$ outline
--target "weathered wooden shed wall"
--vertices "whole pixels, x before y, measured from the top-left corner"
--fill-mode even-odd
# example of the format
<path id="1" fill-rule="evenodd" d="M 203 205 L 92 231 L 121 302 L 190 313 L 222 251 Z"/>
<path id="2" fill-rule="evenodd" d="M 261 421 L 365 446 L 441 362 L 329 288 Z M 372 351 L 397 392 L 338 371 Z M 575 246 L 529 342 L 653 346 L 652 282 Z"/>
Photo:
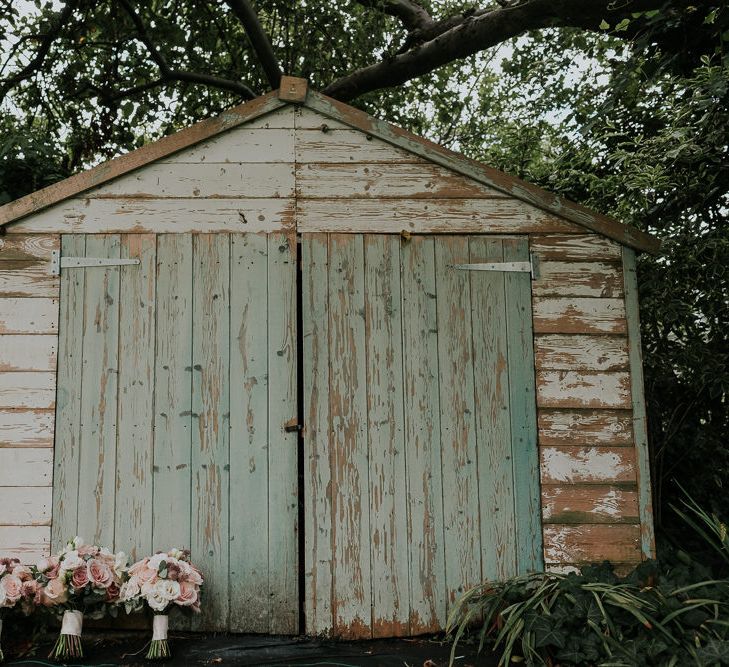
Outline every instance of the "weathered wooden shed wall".
<path id="1" fill-rule="evenodd" d="M 0 238 L 0 551 L 11 551 L 31 562 L 47 553 L 50 544 L 53 444 L 59 293 L 59 279 L 48 273 L 51 252 L 59 247 L 59 235 L 19 235 Z"/>
<path id="2" fill-rule="evenodd" d="M 114 235 L 133 257 L 190 233 L 212 243 L 216 235 L 282 235 L 296 246 L 293 234 L 402 234 L 398 244 L 408 245 L 407 234 L 483 234 L 522 238 L 540 261 L 539 275 L 532 283 L 532 315 L 543 528 L 544 556 L 547 567 L 564 567 L 606 558 L 629 565 L 652 551 L 652 531 L 648 485 L 633 251 L 555 213 L 533 205 L 408 149 L 415 141 L 397 146 L 347 122 L 347 118 L 304 107 L 284 106 L 240 126 L 152 162 L 107 183 L 86 190 L 11 225 L 0 243 L 0 456 L 21 466 L 31 478 L 16 476 L 5 484 L 0 465 L 0 491 L 20 503 L 27 486 L 45 487 L 16 526 L 6 526 L 0 513 L 0 551 L 24 549 L 29 557 L 48 548 L 50 528 L 50 474 L 55 393 L 55 356 L 60 282 L 43 272 L 50 249 L 60 247 L 60 234 Z M 307 616 L 332 603 L 332 594 L 314 574 L 316 554 L 307 545 L 304 578 Z M 390 619 L 358 629 L 357 634 L 412 631 L 409 602 L 392 599 Z M 244 611 L 230 628 L 281 631 L 271 616 L 256 620 Z M 157 472 L 151 459 L 128 470 L 143 487 Z M 145 533 L 141 544 L 152 543 L 143 511 L 121 534 Z M 27 338 L 43 349 L 30 366 L 24 361 L 30 348 L 9 335 Z M 20 247 L 36 248 L 26 264 L 9 264 Z M 56 508 L 55 543 L 64 537 L 63 511 Z M 63 458 L 57 433 L 56 484 L 62 479 Z M 389 575 L 370 583 L 367 595 L 377 598 L 379 584 L 391 582 Z M 219 609 L 218 628 L 228 624 L 227 609 Z M 389 553 L 369 556 L 389 568 Z M 309 627 L 326 630 L 328 620 Z M 398 507 L 394 497 L 389 502 L 395 517 Z M 87 327 L 92 313 L 80 320 Z M 108 275 L 125 269 L 106 269 Z"/>

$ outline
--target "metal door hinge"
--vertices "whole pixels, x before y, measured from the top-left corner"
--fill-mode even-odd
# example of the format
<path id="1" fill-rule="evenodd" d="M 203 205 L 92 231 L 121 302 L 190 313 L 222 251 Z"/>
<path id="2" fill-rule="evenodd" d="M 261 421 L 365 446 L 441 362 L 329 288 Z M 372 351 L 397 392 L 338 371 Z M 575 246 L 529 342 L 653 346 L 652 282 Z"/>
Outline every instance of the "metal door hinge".
<path id="1" fill-rule="evenodd" d="M 459 264 L 451 264 L 450 267 L 459 270 L 484 271 L 519 272 L 530 273 L 533 280 L 539 277 L 538 270 L 538 258 L 534 253 L 530 253 L 530 261 L 500 262 L 467 263 Z"/>
<path id="2" fill-rule="evenodd" d="M 132 265 L 139 265 L 142 261 L 138 259 L 103 258 L 81 257 L 61 257 L 60 252 L 56 250 L 51 252 L 50 275 L 59 275 L 62 268 L 83 268 L 102 267 Z"/>

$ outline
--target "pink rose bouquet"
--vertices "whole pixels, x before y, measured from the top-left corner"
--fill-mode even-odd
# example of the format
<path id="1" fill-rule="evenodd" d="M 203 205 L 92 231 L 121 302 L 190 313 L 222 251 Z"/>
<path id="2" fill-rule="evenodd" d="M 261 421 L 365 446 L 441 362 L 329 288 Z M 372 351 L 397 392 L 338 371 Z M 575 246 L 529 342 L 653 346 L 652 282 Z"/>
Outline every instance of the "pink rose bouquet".
<path id="1" fill-rule="evenodd" d="M 0 637 L 2 633 L 3 616 L 10 610 L 22 604 L 24 600 L 24 588 L 26 583 L 32 579 L 31 571 L 26 567 L 21 565 L 19 559 L 9 558 L 2 558 L 0 561 Z M 0 643 L 0 662 L 4 662 L 4 655 Z"/>
<path id="2" fill-rule="evenodd" d="M 36 566 L 34 574 L 40 589 L 37 593 L 38 603 L 58 613 L 62 612 L 62 625 L 59 637 L 49 657 L 58 661 L 83 657 L 81 638 L 84 613 L 93 618 L 101 618 L 106 613 L 116 614 L 120 589 L 127 576 L 127 556 L 123 553 L 114 554 L 107 549 L 85 544 L 80 538 L 76 537 L 58 554 L 42 560 Z"/>
<path id="3" fill-rule="evenodd" d="M 148 660 L 159 660 L 171 657 L 168 639 L 168 613 L 175 608 L 191 612 L 200 612 L 200 597 L 203 578 L 199 570 L 190 563 L 190 552 L 177 549 L 173 549 L 166 553 L 161 552 L 137 562 L 130 567 L 128 580 L 122 585 L 120 596 L 126 607 L 128 614 L 148 607 L 153 613 L 153 636 L 147 656 Z"/>

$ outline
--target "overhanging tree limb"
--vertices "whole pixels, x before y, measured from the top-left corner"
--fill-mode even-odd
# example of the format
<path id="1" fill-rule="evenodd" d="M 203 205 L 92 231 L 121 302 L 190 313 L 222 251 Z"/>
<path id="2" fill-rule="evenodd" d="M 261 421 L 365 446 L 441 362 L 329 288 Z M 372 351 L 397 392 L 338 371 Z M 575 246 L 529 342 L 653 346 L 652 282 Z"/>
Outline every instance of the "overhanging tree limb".
<path id="1" fill-rule="evenodd" d="M 76 4 L 76 1 L 71 0 L 49 21 L 49 25 L 43 36 L 39 47 L 35 55 L 25 67 L 15 74 L 2 81 L 0 85 L 0 101 L 1 103 L 9 91 L 16 85 L 27 79 L 40 69 L 49 51 L 54 40 L 59 36 L 61 29 L 71 17 Z"/>
<path id="2" fill-rule="evenodd" d="M 264 30 L 255 11 L 248 0 L 225 0 L 227 4 L 242 24 L 260 61 L 270 86 L 276 90 L 279 86 L 282 73 L 281 69 L 268 36 Z"/>
<path id="3" fill-rule="evenodd" d="M 369 8 L 374 8 L 382 10 L 386 14 L 396 17 L 402 22 L 404 27 L 409 31 L 426 28 L 434 22 L 426 10 L 421 6 L 411 0 L 356 0 L 360 4 Z"/>
<path id="4" fill-rule="evenodd" d="M 428 40 L 380 62 L 357 70 L 336 80 L 324 89 L 324 93 L 343 101 L 347 101 L 370 91 L 399 85 L 455 60 L 467 57 L 531 30 L 553 27 L 576 27 L 596 31 L 604 18 L 613 24 L 634 12 L 661 8 L 664 0 L 627 0 L 617 5 L 611 0 L 592 0 L 588 4 L 583 0 L 529 0 L 521 3 L 463 14 L 437 23 L 426 30 L 432 29 L 436 33 L 427 32 Z"/>
<path id="5" fill-rule="evenodd" d="M 202 84 L 237 93 L 245 99 L 252 99 L 256 97 L 256 93 L 252 89 L 241 82 L 231 80 L 208 74 L 175 69 L 170 66 L 166 59 L 157 48 L 142 19 L 128 0 L 119 0 L 119 3 L 132 21 L 137 31 L 137 37 L 146 47 L 152 59 L 160 70 L 161 78 L 166 81 L 179 81 Z"/>

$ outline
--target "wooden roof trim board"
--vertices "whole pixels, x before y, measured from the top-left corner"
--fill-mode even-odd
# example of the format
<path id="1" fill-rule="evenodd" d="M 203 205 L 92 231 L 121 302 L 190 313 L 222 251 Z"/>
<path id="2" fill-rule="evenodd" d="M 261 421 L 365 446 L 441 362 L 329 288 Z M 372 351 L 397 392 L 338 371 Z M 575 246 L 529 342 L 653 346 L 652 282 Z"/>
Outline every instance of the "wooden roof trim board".
<path id="1" fill-rule="evenodd" d="M 327 117 L 337 120 L 350 126 L 507 194 L 635 249 L 656 254 L 662 242 L 657 238 L 512 176 L 454 152 L 339 101 L 308 89 L 307 80 L 284 76 L 281 81 L 281 88 L 231 109 L 215 118 L 205 120 L 164 138 L 23 197 L 0 207 L 0 235 L 4 233 L 6 225 L 92 188 L 289 104 L 300 104 Z"/>
<path id="2" fill-rule="evenodd" d="M 0 207 L 0 236 L 3 232 L 5 226 L 29 215 L 156 161 L 287 105 L 288 103 L 279 99 L 278 91 L 274 91 L 253 100 L 227 110 L 215 118 L 207 119 L 125 154 L 102 163 L 97 166 L 36 191 Z"/>

